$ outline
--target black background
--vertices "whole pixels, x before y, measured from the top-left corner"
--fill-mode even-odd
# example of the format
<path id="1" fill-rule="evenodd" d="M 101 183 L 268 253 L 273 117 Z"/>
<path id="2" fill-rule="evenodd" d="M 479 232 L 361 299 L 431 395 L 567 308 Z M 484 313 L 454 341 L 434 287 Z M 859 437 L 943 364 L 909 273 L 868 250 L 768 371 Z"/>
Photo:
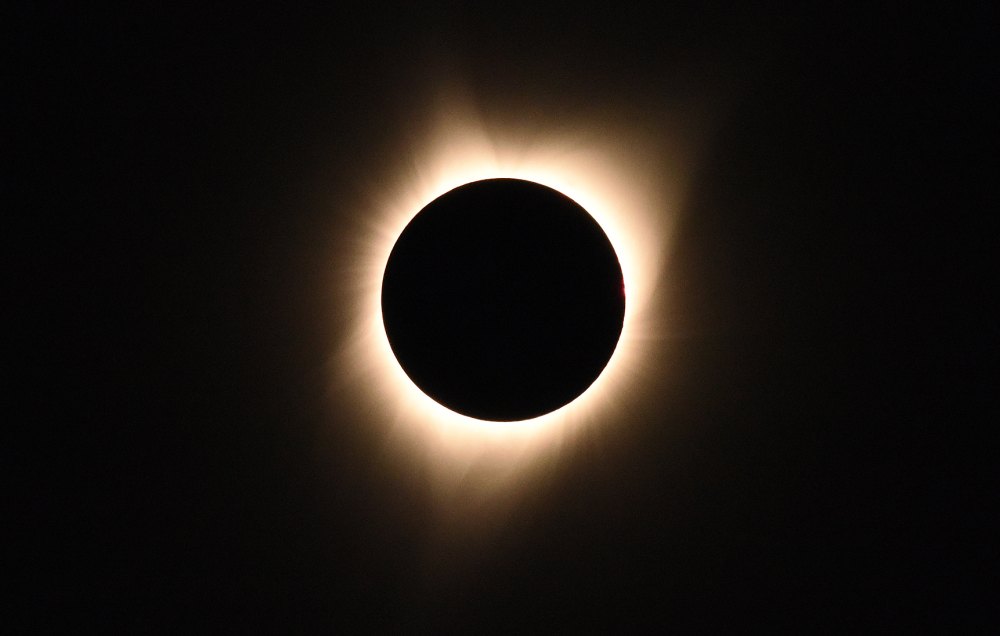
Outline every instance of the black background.
<path id="1" fill-rule="evenodd" d="M 987 62 L 992 22 L 984 12 L 849 11 L 837 4 L 768 15 L 735 6 L 584 9 L 576 4 L 485 13 L 434 6 L 363 11 L 264 9 L 249 3 L 199 11 L 78 8 L 32 3 L 7 17 L 4 222 L 14 292 L 8 296 L 6 462 L 12 494 L 4 575 L 14 592 L 5 605 L 14 629 L 113 627 L 135 630 L 363 631 L 376 628 L 490 630 L 778 629 L 847 631 L 906 627 L 974 629 L 988 622 L 997 555 L 989 522 L 996 510 L 988 440 L 980 434 L 997 419 L 986 371 L 995 370 L 996 320 L 986 308 L 995 294 L 988 248 L 997 227 L 982 197 L 991 189 L 996 73 Z M 579 115 L 595 102 L 615 105 L 657 131 L 660 105 L 703 91 L 727 112 L 704 149 L 673 241 L 670 324 L 685 336 L 671 349 L 672 387 L 624 440 L 571 454 L 457 581 L 422 587 L 418 556 L 432 520 L 427 492 L 377 469 L 378 442 L 361 419 L 329 412 L 329 306 L 321 289 L 330 243 L 323 235 L 337 201 L 356 200 L 360 157 L 391 162 L 398 146 L 393 125 L 443 69 L 463 80 L 486 108 L 535 103 Z"/>

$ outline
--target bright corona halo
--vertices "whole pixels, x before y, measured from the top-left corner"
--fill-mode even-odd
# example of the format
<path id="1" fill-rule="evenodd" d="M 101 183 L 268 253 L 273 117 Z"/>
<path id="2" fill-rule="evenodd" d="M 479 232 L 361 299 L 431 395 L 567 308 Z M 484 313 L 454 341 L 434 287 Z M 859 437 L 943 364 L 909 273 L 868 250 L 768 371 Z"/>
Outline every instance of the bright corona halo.
<path id="1" fill-rule="evenodd" d="M 340 205 L 357 210 L 342 218 L 334 234 L 334 311 L 349 320 L 333 341 L 338 353 L 331 367 L 334 406 L 340 411 L 348 408 L 384 433 L 402 453 L 421 460 L 448 484 L 485 460 L 505 474 L 553 452 L 583 432 L 596 433 L 624 423 L 655 400 L 663 370 L 658 344 L 664 337 L 663 295 L 658 281 L 670 244 L 673 214 L 684 175 L 663 148 L 651 143 L 648 132 L 607 121 L 582 122 L 579 127 L 552 125 L 552 133 L 489 129 L 457 99 L 439 112 L 438 124 L 423 122 L 417 129 L 421 132 L 396 149 L 401 162 L 370 166 L 368 195 Z M 399 365 L 387 339 L 380 306 L 383 275 L 391 250 L 406 226 L 429 202 L 465 183 L 494 178 L 512 178 L 534 182 L 560 192 L 582 206 L 602 228 L 617 255 L 628 295 L 619 342 L 601 375 L 580 396 L 563 407 L 534 418 L 500 423 L 475 419 L 447 409 L 417 388 Z M 675 165 L 673 172 L 666 172 L 664 165 Z"/>

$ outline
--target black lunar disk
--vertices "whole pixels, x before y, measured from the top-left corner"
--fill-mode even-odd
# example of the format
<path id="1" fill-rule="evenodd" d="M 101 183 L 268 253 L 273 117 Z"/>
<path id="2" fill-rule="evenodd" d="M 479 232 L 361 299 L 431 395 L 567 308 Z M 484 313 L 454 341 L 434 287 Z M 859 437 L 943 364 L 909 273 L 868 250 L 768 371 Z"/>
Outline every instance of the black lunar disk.
<path id="1" fill-rule="evenodd" d="M 622 270 L 611 243 L 595 220 L 579 204 L 553 189 L 528 181 L 513 179 L 489 179 L 465 184 L 440 196 L 420 211 L 401 233 L 389 257 L 383 279 L 381 301 L 384 324 L 393 353 L 410 379 L 428 396 L 453 411 L 481 420 L 510 421 L 528 419 L 553 411 L 577 398 L 594 382 L 609 361 L 621 334 L 625 305 Z"/>

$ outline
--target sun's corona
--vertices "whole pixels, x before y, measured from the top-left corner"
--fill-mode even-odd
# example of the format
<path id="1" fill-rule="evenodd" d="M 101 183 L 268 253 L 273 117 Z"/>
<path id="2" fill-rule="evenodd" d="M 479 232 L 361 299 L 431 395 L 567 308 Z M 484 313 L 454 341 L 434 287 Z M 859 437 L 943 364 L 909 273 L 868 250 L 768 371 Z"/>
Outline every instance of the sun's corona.
<path id="1" fill-rule="evenodd" d="M 462 474 L 476 461 L 490 459 L 508 471 L 559 446 L 582 431 L 614 426 L 615 419 L 650 397 L 650 380 L 660 362 L 651 344 L 664 335 L 660 276 L 669 245 L 678 181 L 675 175 L 664 175 L 655 158 L 663 149 L 652 147 L 640 132 L 598 121 L 573 131 L 555 127 L 559 134 L 539 133 L 526 141 L 524 131 L 498 130 L 485 125 L 466 110 L 453 105 L 441 111 L 437 125 L 427 127 L 426 138 L 403 148 L 410 161 L 375 176 L 352 242 L 343 241 L 342 258 L 354 264 L 337 270 L 351 281 L 338 281 L 350 297 L 341 299 L 354 308 L 347 334 L 340 334 L 332 367 L 334 387 L 340 390 L 338 408 L 351 407 L 363 413 L 409 450 L 436 462 L 445 476 Z M 498 424 L 461 415 L 440 405 L 416 387 L 397 362 L 386 336 L 380 302 L 383 275 L 390 254 L 400 234 L 415 215 L 437 197 L 469 182 L 499 178 L 519 179 L 540 184 L 564 194 L 585 209 L 602 228 L 617 255 L 628 295 L 619 342 L 601 375 L 575 400 L 556 410 L 534 418 Z"/>

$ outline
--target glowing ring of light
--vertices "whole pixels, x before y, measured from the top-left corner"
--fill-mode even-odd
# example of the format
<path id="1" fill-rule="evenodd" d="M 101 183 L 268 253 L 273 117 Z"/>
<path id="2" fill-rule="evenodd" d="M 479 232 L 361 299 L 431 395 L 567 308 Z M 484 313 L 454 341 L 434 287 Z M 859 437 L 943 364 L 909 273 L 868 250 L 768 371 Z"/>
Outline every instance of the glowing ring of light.
<path id="1" fill-rule="evenodd" d="M 354 249 L 340 250 L 341 257 L 353 264 L 337 270 L 355 283 L 339 280 L 341 289 L 350 289 L 346 304 L 356 308 L 346 341 L 340 340 L 332 369 L 342 405 L 346 402 L 378 425 L 389 424 L 390 435 L 402 435 L 411 447 L 414 440 L 434 458 L 450 458 L 458 473 L 489 454 L 509 467 L 545 448 L 558 448 L 567 437 L 588 428 L 587 424 L 619 418 L 650 396 L 649 379 L 659 368 L 654 343 L 664 335 L 662 297 L 658 295 L 658 278 L 667 253 L 679 181 L 677 175 L 664 174 L 662 149 L 651 147 L 643 132 L 598 121 L 590 128 L 555 134 L 536 134 L 526 143 L 524 132 L 490 130 L 465 110 L 449 105 L 425 142 L 412 144 L 409 165 L 375 177 L 364 214 L 364 236 L 355 235 Z M 601 375 L 581 396 L 559 409 L 532 419 L 499 423 L 479 420 L 455 413 L 424 394 L 405 374 L 392 352 L 382 323 L 380 296 L 384 267 L 397 238 L 415 214 L 439 196 L 467 182 L 500 177 L 523 179 L 545 185 L 568 196 L 594 216 L 618 254 L 628 294 L 623 329 L 616 349 Z"/>

